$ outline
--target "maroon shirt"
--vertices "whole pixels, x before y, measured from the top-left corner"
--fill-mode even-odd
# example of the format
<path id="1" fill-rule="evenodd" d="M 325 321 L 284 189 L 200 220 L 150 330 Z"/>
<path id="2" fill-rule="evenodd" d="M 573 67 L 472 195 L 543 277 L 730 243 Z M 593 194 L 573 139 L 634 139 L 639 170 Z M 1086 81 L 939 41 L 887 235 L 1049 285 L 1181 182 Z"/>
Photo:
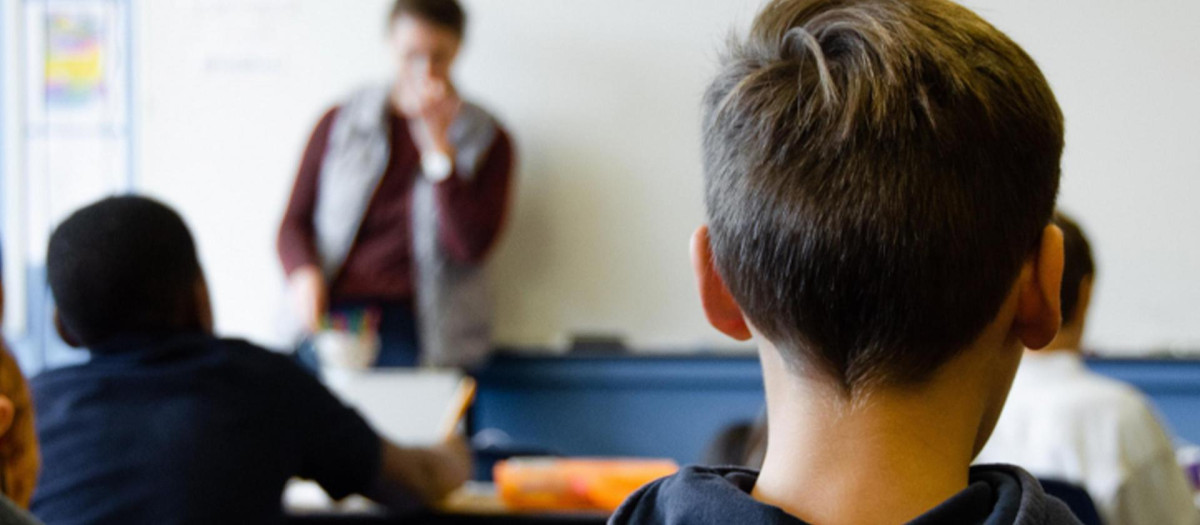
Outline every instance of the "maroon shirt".
<path id="1" fill-rule="evenodd" d="M 386 170 L 369 204 L 354 243 L 340 271 L 331 283 L 331 299 L 336 300 L 358 299 L 411 302 L 415 291 L 414 282 L 411 219 L 413 185 L 420 172 L 420 155 L 412 139 L 405 119 L 391 111 L 388 121 L 391 153 Z M 452 259 L 466 263 L 478 263 L 485 257 L 498 235 L 505 217 L 513 162 L 513 151 L 510 139 L 502 129 L 496 138 L 473 179 L 468 183 L 456 174 L 435 185 L 435 197 L 440 216 L 439 238 L 444 250 Z M 331 130 L 338 108 L 333 108 L 320 120 L 307 146 L 277 240 L 278 253 L 287 275 L 306 265 L 318 265 L 313 222 L 321 169 Z"/>

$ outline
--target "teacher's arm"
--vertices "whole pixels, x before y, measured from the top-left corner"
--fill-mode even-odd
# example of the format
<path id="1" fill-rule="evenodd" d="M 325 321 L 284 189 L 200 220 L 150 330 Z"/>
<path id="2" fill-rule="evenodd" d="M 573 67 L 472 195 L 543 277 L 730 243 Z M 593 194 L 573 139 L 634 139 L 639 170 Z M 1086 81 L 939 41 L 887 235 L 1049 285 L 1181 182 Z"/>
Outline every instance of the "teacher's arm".
<path id="1" fill-rule="evenodd" d="M 507 213 L 515 156 L 511 138 L 502 130 L 498 130 L 496 137 L 477 173 L 470 179 L 456 175 L 436 184 L 436 195 L 440 217 L 439 238 L 443 247 L 453 260 L 464 263 L 477 263 L 483 260 L 499 236 Z"/>
<path id="2" fill-rule="evenodd" d="M 337 112 L 336 108 L 326 113 L 316 127 L 305 150 L 277 238 L 277 251 L 289 283 L 289 287 L 296 305 L 297 314 L 311 331 L 316 329 L 327 307 L 328 297 L 327 285 L 320 268 L 315 246 L 315 235 L 313 220 L 321 168 L 333 122 Z"/>

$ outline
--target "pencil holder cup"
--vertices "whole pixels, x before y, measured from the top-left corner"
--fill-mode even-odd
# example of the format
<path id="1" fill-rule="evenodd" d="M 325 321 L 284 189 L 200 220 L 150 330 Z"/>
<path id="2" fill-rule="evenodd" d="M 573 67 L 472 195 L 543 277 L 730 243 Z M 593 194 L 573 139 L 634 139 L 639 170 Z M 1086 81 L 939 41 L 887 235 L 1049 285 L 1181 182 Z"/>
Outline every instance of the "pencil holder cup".
<path id="1" fill-rule="evenodd" d="M 378 336 L 374 334 L 363 334 L 333 330 L 327 330 L 315 334 L 313 338 L 313 345 L 322 367 L 355 370 L 363 370 L 370 369 L 376 362 L 380 349 Z"/>

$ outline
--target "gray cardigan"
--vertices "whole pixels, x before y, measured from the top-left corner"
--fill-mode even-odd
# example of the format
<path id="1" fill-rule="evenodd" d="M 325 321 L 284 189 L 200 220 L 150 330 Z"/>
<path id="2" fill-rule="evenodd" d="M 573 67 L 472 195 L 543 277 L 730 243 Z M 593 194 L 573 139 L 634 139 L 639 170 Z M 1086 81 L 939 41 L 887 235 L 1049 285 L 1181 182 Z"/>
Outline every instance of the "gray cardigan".
<path id="1" fill-rule="evenodd" d="M 456 263 L 440 245 L 438 235 L 439 218 L 433 183 L 418 175 L 413 190 L 412 226 L 417 320 L 423 365 L 470 367 L 481 363 L 491 351 L 491 306 L 482 265 Z M 351 95 L 341 107 L 332 126 L 319 180 L 314 220 L 317 254 L 325 276 L 332 280 L 346 260 L 372 197 L 384 174 L 391 154 L 387 123 L 391 86 L 382 85 L 365 88 Z M 471 181 L 498 134 L 496 122 L 488 113 L 474 104 L 465 103 L 449 132 L 450 140 L 456 147 L 455 176 Z"/>

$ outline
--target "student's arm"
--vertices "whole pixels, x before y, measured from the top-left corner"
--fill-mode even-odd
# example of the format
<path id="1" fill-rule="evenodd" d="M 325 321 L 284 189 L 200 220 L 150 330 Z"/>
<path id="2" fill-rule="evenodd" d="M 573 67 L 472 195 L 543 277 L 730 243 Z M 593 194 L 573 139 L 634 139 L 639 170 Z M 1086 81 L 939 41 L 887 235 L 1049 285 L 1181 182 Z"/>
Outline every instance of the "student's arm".
<path id="1" fill-rule="evenodd" d="M 436 197 L 440 215 L 440 227 L 439 236 L 442 246 L 454 260 L 464 263 L 478 263 L 483 259 L 498 236 L 507 210 L 514 159 L 513 146 L 507 133 L 498 129 L 497 135 L 486 156 L 472 180 L 468 181 L 456 175 L 436 184 Z"/>
<path id="2" fill-rule="evenodd" d="M 1124 482 L 1117 492 L 1115 507 L 1118 523 L 1133 525 L 1193 525 L 1200 524 L 1200 514 L 1194 504 L 1191 491 L 1181 469 L 1175 461 L 1173 453 L 1161 457 L 1153 463 L 1138 467 Z"/>
<path id="3" fill-rule="evenodd" d="M 426 448 L 404 448 L 383 440 L 382 447 L 380 471 L 374 482 L 363 495 L 392 509 L 404 509 L 414 505 L 431 506 L 444 499 L 448 494 L 462 485 L 470 478 L 471 469 L 469 449 L 463 439 L 457 438 L 434 447 Z"/>
<path id="4" fill-rule="evenodd" d="M 364 495 L 395 511 L 408 511 L 434 504 L 467 480 L 470 474 L 470 458 L 466 443 L 454 437 L 434 447 L 400 447 L 379 436 L 358 412 L 344 404 L 320 382 L 285 357 L 277 356 L 278 368 L 272 371 L 278 381 L 282 415 L 288 418 L 284 441 L 295 444 L 298 449 L 297 468 L 292 475 L 317 482 L 332 499 L 339 500 L 352 494 Z"/>
<path id="5" fill-rule="evenodd" d="M 1200 514 L 1195 506 L 1190 486 L 1177 462 L 1168 442 L 1164 438 L 1161 452 L 1144 464 L 1132 466 L 1132 470 L 1117 490 L 1114 504 L 1117 523 L 1132 525 L 1200 525 Z"/>
<path id="6" fill-rule="evenodd" d="M 1126 415 L 1121 421 L 1122 468 L 1126 470 L 1126 475 L 1117 489 L 1112 503 L 1115 522 L 1130 525 L 1200 525 L 1200 514 L 1195 506 L 1190 485 L 1176 459 L 1172 443 L 1150 405 L 1141 405 L 1140 409 Z"/>

